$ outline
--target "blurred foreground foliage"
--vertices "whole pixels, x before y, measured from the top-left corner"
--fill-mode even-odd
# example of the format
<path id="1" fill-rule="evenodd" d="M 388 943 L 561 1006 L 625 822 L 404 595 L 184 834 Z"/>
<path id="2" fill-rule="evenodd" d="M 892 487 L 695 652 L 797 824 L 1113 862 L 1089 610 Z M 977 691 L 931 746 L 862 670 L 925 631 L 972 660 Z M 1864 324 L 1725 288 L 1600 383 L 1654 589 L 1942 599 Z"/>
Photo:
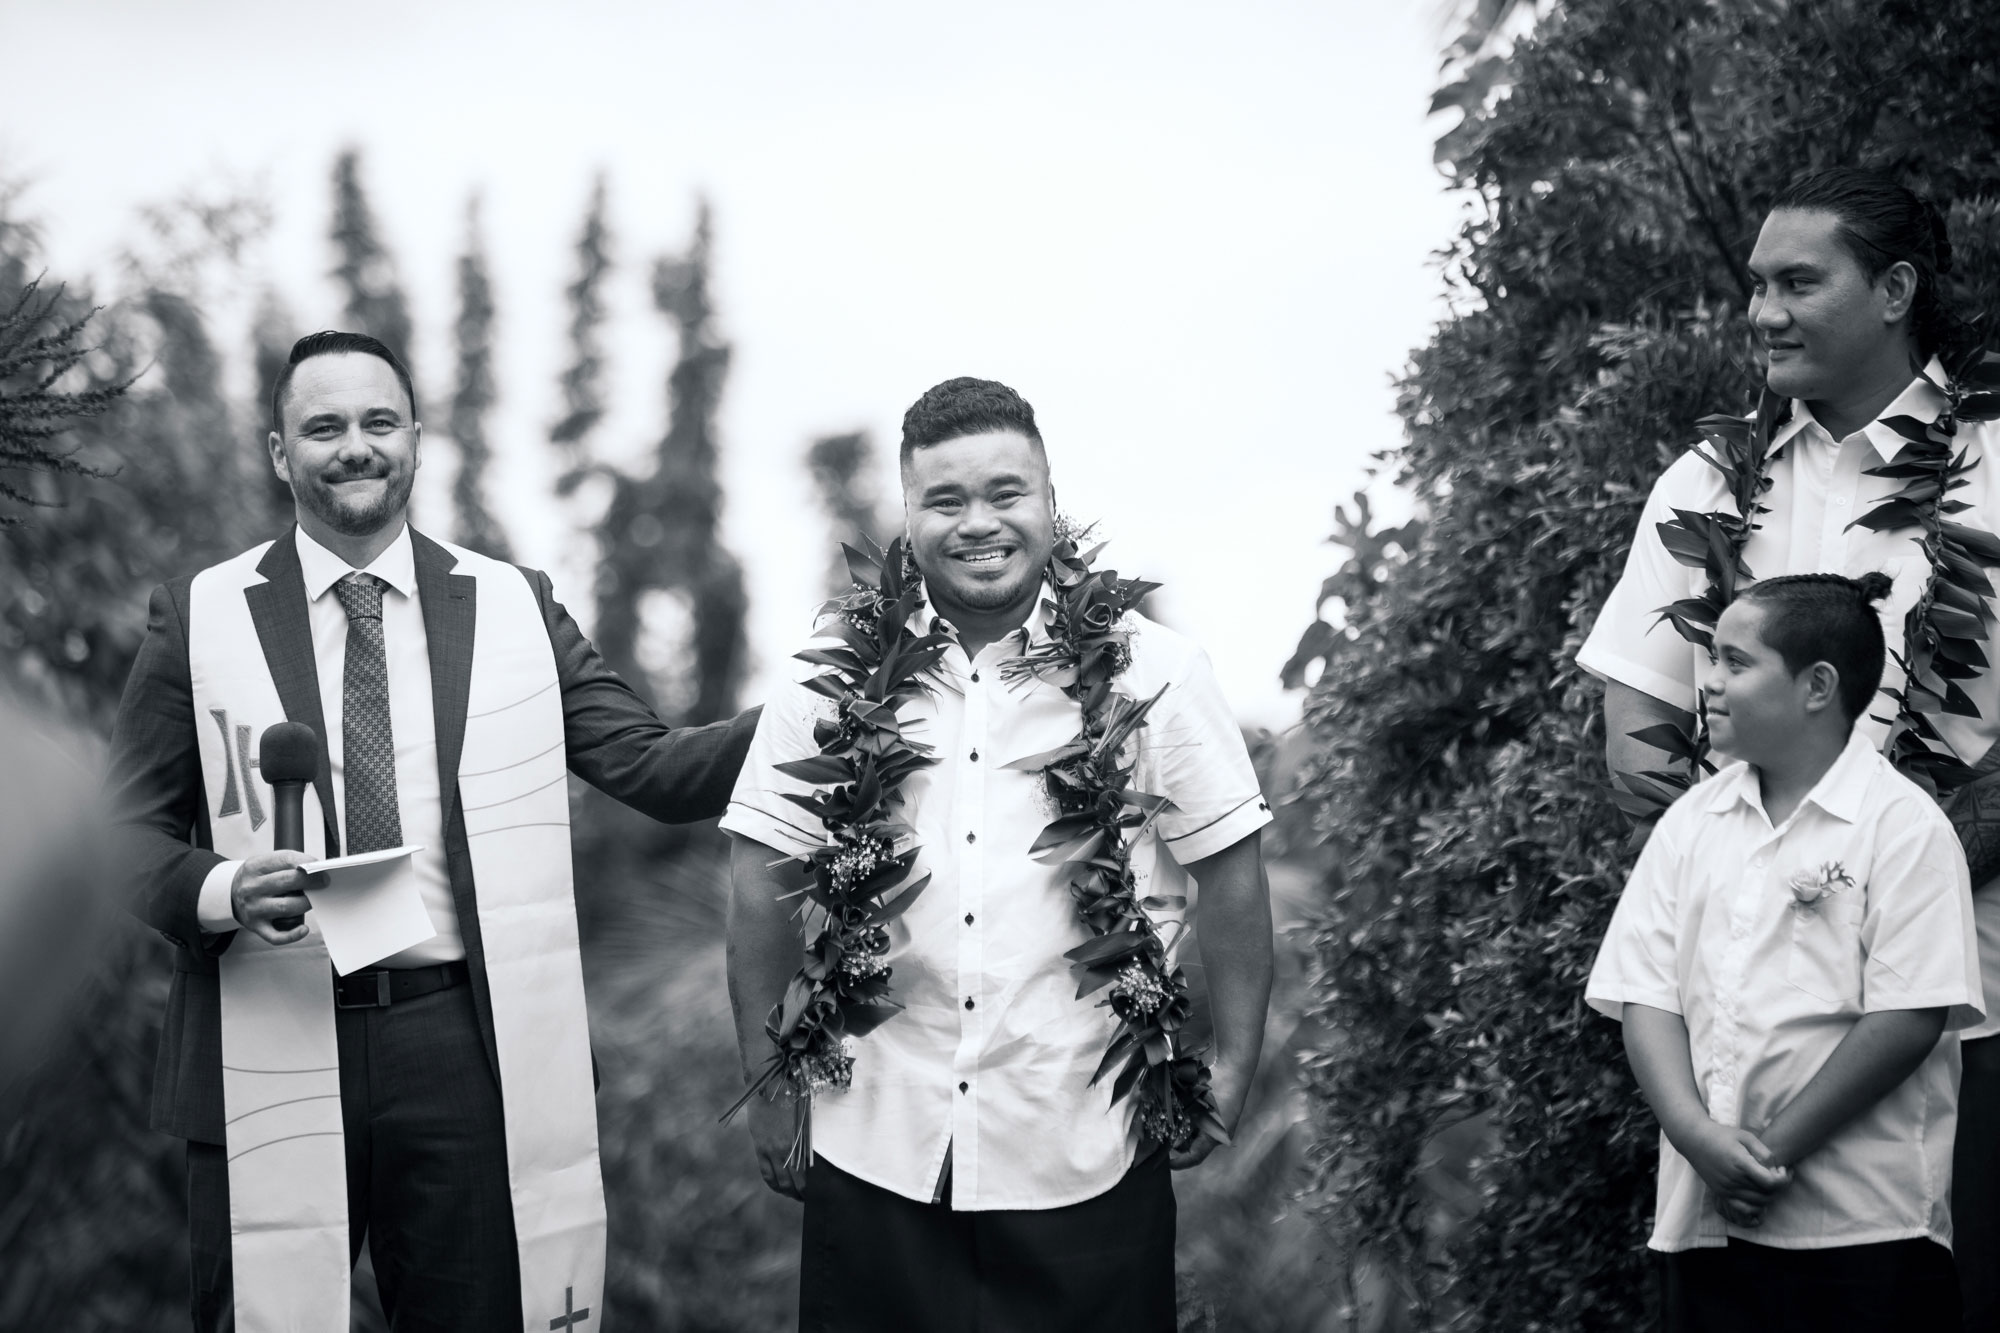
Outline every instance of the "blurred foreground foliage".
<path id="1" fill-rule="evenodd" d="M 2000 9 L 1986 0 L 1573 0 L 1547 10 L 1510 50 L 1488 39 L 1512 5 L 1482 1 L 1440 104 L 1467 114 L 1438 144 L 1472 216 L 1444 261 L 1454 309 L 1400 385 L 1407 444 L 1392 460 L 1420 515 L 1394 542 L 1340 537 L 1360 555 L 1327 585 L 1344 613 L 1310 630 L 1294 669 L 1325 661 L 1306 708 L 1315 747 L 1302 798 L 1343 869 L 1329 878 L 1317 928 L 1314 1015 L 1326 1037 L 1306 1062 L 1314 1132 L 1312 1201 L 1341 1255 L 1355 1327 L 1621 1331 L 1655 1326 L 1644 1240 L 1652 1207 L 1656 1127 L 1629 1077 L 1616 1026 L 1584 1007 L 1582 986 L 1629 863 L 1625 825 L 1606 794 L 1599 688 L 1572 660 L 1619 570 L 1647 489 L 1709 411 L 1748 408 L 1754 383 L 1744 263 L 1769 199 L 1800 169 L 1854 163 L 1888 167 L 1951 205 L 1961 301 L 1999 308 Z M 1436 1179 L 1440 1160 L 1472 1150 L 1468 1190 Z"/>

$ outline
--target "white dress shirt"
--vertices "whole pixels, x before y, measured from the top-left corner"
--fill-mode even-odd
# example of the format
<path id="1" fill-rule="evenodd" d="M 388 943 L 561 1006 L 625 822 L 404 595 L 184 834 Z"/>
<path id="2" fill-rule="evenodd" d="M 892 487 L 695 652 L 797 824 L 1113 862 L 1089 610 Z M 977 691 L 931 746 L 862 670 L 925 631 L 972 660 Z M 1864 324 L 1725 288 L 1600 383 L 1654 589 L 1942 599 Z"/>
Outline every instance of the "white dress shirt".
<path id="1" fill-rule="evenodd" d="M 1892 767 L 1857 730 L 1836 762 L 1790 816 L 1773 829 L 1752 767 L 1735 762 L 1674 802 L 1648 841 L 1619 902 L 1587 984 L 1586 999 L 1597 1010 L 1622 1021 L 1624 1004 L 1637 1003 L 1683 1016 L 1696 1084 L 1713 1121 L 1758 1131 L 1799 1094 L 1863 1013 L 1947 1007 L 1949 1030 L 1978 1023 L 1982 1004 L 1966 865 L 1956 835 L 1933 799 Z M 1662 1133 L 1653 1248 L 1669 1252 L 1724 1245 L 1730 1236 L 1781 1249 L 1810 1249 L 1925 1237 L 1950 1245 L 1949 1188 L 1960 1068 L 1957 1043 L 1948 1032 L 1915 1073 L 1794 1165 L 1794 1176 L 1765 1210 L 1761 1227 L 1741 1230 L 1724 1222 L 1707 1187 Z M 1809 908 L 1798 905 L 1791 886 L 1796 875 L 1817 881 L 1833 865 L 1852 878 Z"/>
<path id="2" fill-rule="evenodd" d="M 410 859 L 410 867 L 436 935 L 382 961 L 381 967 L 416 967 L 460 959 L 466 956 L 448 879 L 428 643 L 418 592 L 410 531 L 406 523 L 396 539 L 365 569 L 389 585 L 382 598 L 383 635 L 395 759 L 398 805 L 404 845 L 419 844 L 424 848 Z M 342 751 L 345 649 L 349 622 L 332 586 L 354 569 L 298 528 L 294 531 L 307 598 L 338 828 L 345 829 Z M 204 930 L 221 931 L 237 928 L 230 902 L 230 887 L 240 862 L 223 862 L 206 877 L 198 902 L 198 918 Z"/>
<path id="3" fill-rule="evenodd" d="M 1877 571 L 1891 575 L 1893 590 L 1878 606 L 1888 647 L 1900 652 L 1905 616 L 1927 585 L 1930 567 L 1914 527 L 1881 532 L 1850 525 L 1906 483 L 1863 474 L 1899 458 L 1909 442 L 1882 422 L 1901 414 L 1926 422 L 1936 419 L 1944 400 L 1920 378 L 1915 380 L 1875 421 L 1836 443 L 1801 401 L 1792 403 L 1792 418 L 1774 435 L 1769 489 L 1743 557 L 1755 578 L 1826 571 L 1854 577 Z M 1673 519 L 1675 509 L 1734 512 L 1725 481 L 1716 469 L 1690 451 L 1674 462 L 1656 484 L 1645 506 L 1624 571 L 1576 659 L 1585 670 L 1691 712 L 1708 665 L 1707 652 L 1683 639 L 1657 612 L 1674 601 L 1703 594 L 1706 574 L 1673 559 L 1658 536 L 1658 524 Z M 1979 461 L 1952 496 L 1972 506 L 1957 521 L 2000 535 L 2000 423 L 1961 423 L 1955 444 Z M 2000 672 L 1988 670 L 1961 684 L 1980 715 L 1931 714 L 1930 719 L 1961 760 L 1976 765 L 2000 736 Z M 1983 972 L 2000 1000 L 2000 879 L 1978 886 L 1975 903 Z M 1878 748 L 1886 741 L 1892 706 L 1880 696 L 1856 726 Z M 1968 1039 L 2000 1033 L 2000 1005 L 1987 1003 L 1988 1021 L 1961 1035 Z M 1883 688 L 1901 689 L 1905 674 L 1892 657 L 1885 665 Z M 1933 360 L 1926 373 L 1942 383 L 1942 367 Z M 2000 656 L 2000 642 L 1987 642 L 1988 657 Z"/>
<path id="4" fill-rule="evenodd" d="M 1075 739 L 1081 722 L 1079 706 L 1042 681 L 1002 682 L 1000 665 L 1041 629 L 1039 610 L 1029 624 L 968 659 L 955 643 L 944 656 L 941 685 L 902 712 L 912 738 L 935 746 L 940 763 L 907 779 L 905 815 L 922 847 L 913 875 L 932 874 L 932 882 L 891 928 L 891 986 L 903 1010 L 857 1043 L 851 1088 L 817 1092 L 812 1111 L 812 1149 L 854 1176 L 913 1200 L 932 1200 L 950 1148 L 952 1208 L 963 1211 L 1054 1208 L 1097 1196 L 1114 1186 L 1136 1157 L 1131 1100 L 1111 1106 L 1111 1078 L 1089 1085 L 1117 1022 L 1098 994 L 1081 1000 L 1066 951 L 1090 939 L 1057 867 L 1036 863 L 1028 849 L 1056 812 L 1039 774 L 1005 766 Z M 1180 900 L 1193 888 L 1182 866 L 1227 848 L 1270 821 L 1240 734 L 1202 650 L 1178 634 L 1133 614 L 1132 664 L 1119 681 L 1120 692 L 1143 698 L 1168 685 L 1141 735 L 1135 786 L 1175 802 L 1132 852 L 1139 897 L 1167 900 L 1153 915 L 1170 942 L 1179 936 Z M 796 683 L 769 699 L 721 827 L 793 856 L 825 843 L 824 829 L 783 795 L 812 789 L 775 771 L 775 764 L 819 753 L 811 729 L 832 703 Z"/>

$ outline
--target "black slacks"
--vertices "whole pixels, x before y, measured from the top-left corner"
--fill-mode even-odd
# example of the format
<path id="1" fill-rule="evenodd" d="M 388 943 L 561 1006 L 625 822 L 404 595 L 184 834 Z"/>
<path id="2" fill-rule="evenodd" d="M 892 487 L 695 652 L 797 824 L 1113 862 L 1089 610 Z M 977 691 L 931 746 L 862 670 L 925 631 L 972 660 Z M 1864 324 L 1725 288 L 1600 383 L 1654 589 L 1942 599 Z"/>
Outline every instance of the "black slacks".
<path id="1" fill-rule="evenodd" d="M 1953 1333 L 1959 1325 L 1958 1287 L 1950 1250 L 1925 1238 L 1811 1250 L 1789 1250 L 1730 1239 L 1726 1247 L 1698 1249 L 1663 1256 L 1665 1329 L 1671 1333 Z"/>
<path id="2" fill-rule="evenodd" d="M 1952 1202 L 1954 1245 L 1963 1303 L 1963 1327 L 1966 1333 L 2000 1333 L 2000 1035 L 1961 1043 L 1963 1070 L 1953 1165 Z"/>
<path id="3" fill-rule="evenodd" d="M 389 1325 L 398 1333 L 518 1333 L 523 1319 L 500 1093 L 479 1035 L 470 986 L 464 984 L 381 1008 L 336 1010 L 352 1262 L 366 1237 Z M 226 1148 L 191 1142 L 187 1145 L 193 1325 L 197 1333 L 234 1329 Z"/>
<path id="4" fill-rule="evenodd" d="M 819 1156 L 808 1171 L 801 1257 L 800 1333 L 1171 1333 L 1175 1326 L 1174 1285 L 1175 1200 L 1164 1150 L 1134 1166 L 1109 1192 L 1075 1204 L 1046 1210 L 955 1212 L 947 1205 L 915 1202 L 852 1177 Z"/>

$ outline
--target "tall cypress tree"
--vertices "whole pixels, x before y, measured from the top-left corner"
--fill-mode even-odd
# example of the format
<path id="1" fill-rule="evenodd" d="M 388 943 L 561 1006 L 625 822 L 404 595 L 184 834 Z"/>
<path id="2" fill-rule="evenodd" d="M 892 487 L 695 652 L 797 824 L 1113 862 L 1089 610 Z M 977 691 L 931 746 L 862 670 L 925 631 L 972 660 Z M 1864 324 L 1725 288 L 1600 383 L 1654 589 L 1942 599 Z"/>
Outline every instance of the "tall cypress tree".
<path id="1" fill-rule="evenodd" d="M 268 437 L 277 427 L 271 412 L 272 394 L 289 358 L 290 349 L 301 334 L 295 319 L 275 291 L 267 287 L 260 293 L 250 333 L 252 363 L 255 389 L 248 413 L 249 427 L 246 453 L 262 463 L 263 478 L 254 492 L 265 510 L 265 530 L 276 533 L 292 520 L 295 511 L 289 487 L 268 464 Z"/>
<path id="2" fill-rule="evenodd" d="M 551 430 L 551 441 L 563 451 L 568 472 L 572 474 L 584 461 L 586 440 L 604 414 L 604 363 L 599 334 L 605 317 L 603 286 L 613 266 L 607 216 L 607 185 L 602 172 L 596 178 L 584 224 L 577 243 L 577 279 L 565 290 L 570 310 L 568 330 L 572 360 L 561 379 L 565 414 Z"/>
<path id="3" fill-rule="evenodd" d="M 456 385 L 450 409 L 449 430 L 459 452 L 459 466 L 453 488 L 456 540 L 469 548 L 501 560 L 511 560 L 511 550 L 503 529 L 486 506 L 483 484 L 491 453 L 486 434 L 486 421 L 496 395 L 492 367 L 492 342 L 495 311 L 479 219 L 479 201 L 476 195 L 467 202 L 465 251 L 458 261 L 459 311 L 454 327 L 457 358 Z"/>
<path id="4" fill-rule="evenodd" d="M 875 471 L 875 449 L 867 432 L 850 432 L 825 436 L 814 441 L 807 454 L 807 463 L 821 507 L 828 517 L 835 543 L 825 579 L 829 597 L 850 591 L 851 582 L 846 561 L 839 551 L 838 543 L 856 544 L 859 537 L 881 544 L 892 523 L 882 512 L 880 491 Z"/>
<path id="5" fill-rule="evenodd" d="M 666 711 L 684 722 L 707 722 L 732 714 L 747 655 L 744 619 L 747 608 L 740 567 L 718 539 L 722 492 L 717 476 L 716 414 L 731 352 L 715 331 L 710 293 L 710 216 L 704 202 L 688 253 L 658 261 L 653 283 L 655 302 L 679 330 L 679 356 L 669 378 L 669 424 L 649 474 L 638 478 L 607 466 L 599 469 L 613 482 L 610 504 L 599 527 L 601 552 L 594 637 L 605 658 L 629 680 L 648 683 Z M 672 642 L 647 644 L 664 635 Z"/>
<path id="6" fill-rule="evenodd" d="M 415 377 L 412 321 L 391 253 L 381 238 L 361 181 L 360 152 L 351 148 L 338 155 L 333 172 L 334 204 L 331 234 L 338 259 L 332 273 L 344 292 L 344 316 L 348 329 L 377 337 L 395 351 Z"/>

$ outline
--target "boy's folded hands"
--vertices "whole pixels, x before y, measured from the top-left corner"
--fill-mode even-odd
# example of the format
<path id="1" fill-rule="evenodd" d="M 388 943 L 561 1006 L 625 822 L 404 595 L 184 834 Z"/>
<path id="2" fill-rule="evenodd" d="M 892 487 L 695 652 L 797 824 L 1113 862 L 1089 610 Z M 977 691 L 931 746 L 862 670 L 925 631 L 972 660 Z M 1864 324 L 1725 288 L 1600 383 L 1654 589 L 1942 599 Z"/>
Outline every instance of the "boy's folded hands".
<path id="1" fill-rule="evenodd" d="M 1718 1195 L 1717 1208 L 1727 1223 L 1744 1227 L 1756 1227 L 1761 1223 L 1763 1211 L 1771 1199 L 1793 1179 L 1790 1169 L 1778 1164 L 1769 1148 L 1751 1131 L 1724 1125 L 1704 1117 L 1677 1146 L 1704 1182 Z"/>

